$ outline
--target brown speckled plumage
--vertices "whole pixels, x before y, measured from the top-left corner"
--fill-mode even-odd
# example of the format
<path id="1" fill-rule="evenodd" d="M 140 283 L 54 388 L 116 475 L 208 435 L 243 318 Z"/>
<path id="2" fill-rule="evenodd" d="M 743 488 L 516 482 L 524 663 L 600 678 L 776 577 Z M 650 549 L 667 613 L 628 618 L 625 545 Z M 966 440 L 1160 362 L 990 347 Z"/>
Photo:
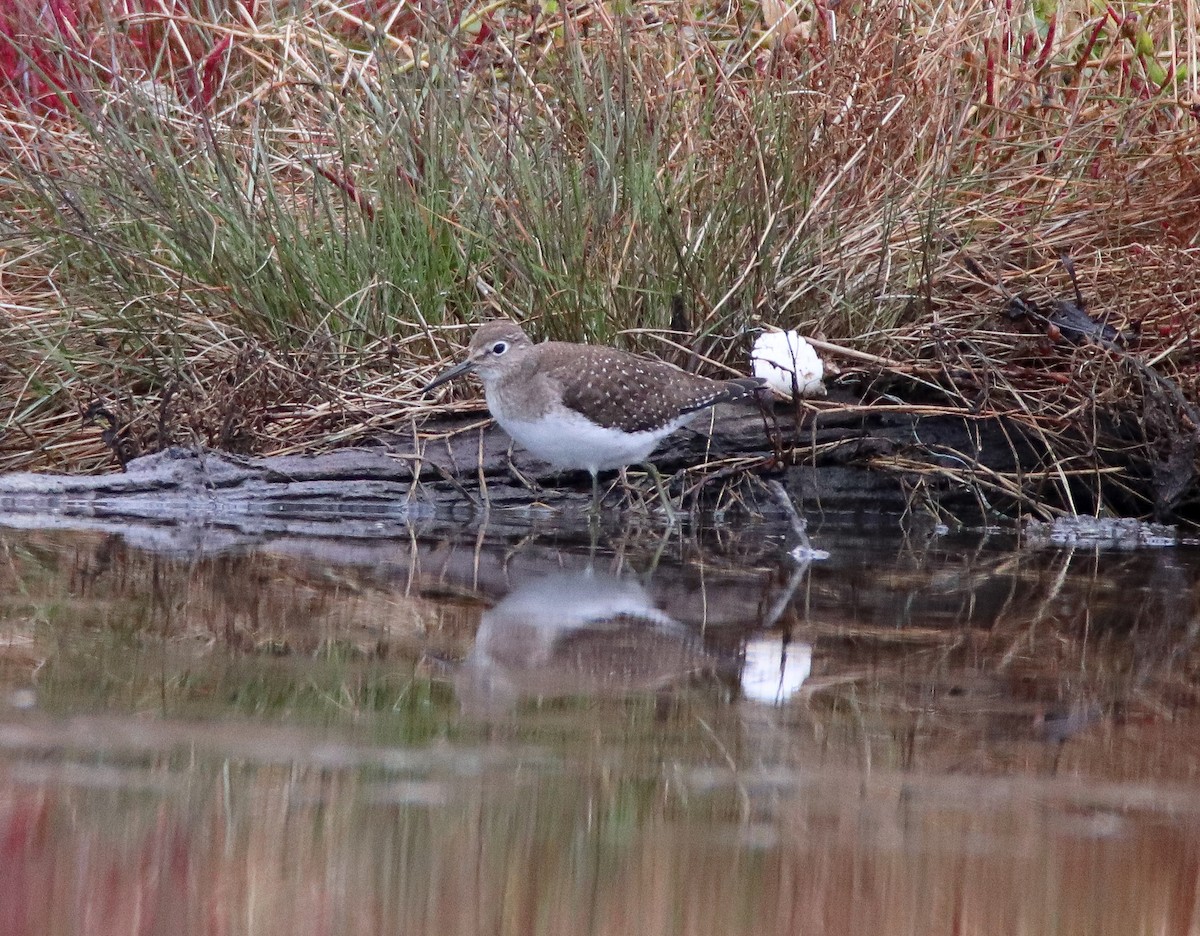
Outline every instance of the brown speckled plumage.
<path id="1" fill-rule="evenodd" d="M 563 405 L 579 413 L 598 425 L 627 432 L 652 431 L 682 416 L 722 402 L 731 402 L 750 395 L 760 384 L 756 379 L 718 381 L 688 373 L 665 363 L 607 347 L 549 343 L 540 346 L 540 368 L 561 387 Z"/>

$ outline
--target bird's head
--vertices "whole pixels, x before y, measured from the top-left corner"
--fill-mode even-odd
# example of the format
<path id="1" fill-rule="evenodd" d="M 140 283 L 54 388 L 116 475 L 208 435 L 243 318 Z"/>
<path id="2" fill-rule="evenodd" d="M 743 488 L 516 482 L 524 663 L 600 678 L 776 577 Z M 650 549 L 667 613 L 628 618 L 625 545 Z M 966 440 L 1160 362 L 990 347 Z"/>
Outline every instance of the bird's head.
<path id="1" fill-rule="evenodd" d="M 525 351 L 533 346 L 528 336 L 516 323 L 506 320 L 497 320 L 482 325 L 476 332 L 470 342 L 466 359 L 440 374 L 424 388 L 426 392 L 467 373 L 476 372 L 485 384 L 503 374 L 517 362 Z"/>

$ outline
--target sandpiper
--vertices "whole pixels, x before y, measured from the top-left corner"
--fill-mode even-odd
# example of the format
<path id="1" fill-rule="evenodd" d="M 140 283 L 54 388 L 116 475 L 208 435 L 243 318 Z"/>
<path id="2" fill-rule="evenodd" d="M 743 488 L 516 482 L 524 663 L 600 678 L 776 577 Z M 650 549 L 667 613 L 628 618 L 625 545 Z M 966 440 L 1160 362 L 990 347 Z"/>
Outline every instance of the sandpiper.
<path id="1" fill-rule="evenodd" d="M 593 512 L 599 504 L 598 472 L 646 462 L 658 443 L 701 411 L 716 404 L 751 397 L 765 382 L 757 378 L 716 380 L 692 374 L 665 363 L 609 347 L 560 342 L 533 343 L 517 323 L 501 319 L 482 325 L 471 339 L 466 360 L 437 376 L 425 389 L 429 391 L 461 375 L 475 371 L 483 383 L 487 405 L 496 422 L 525 449 L 559 469 L 586 469 L 593 480 Z"/>

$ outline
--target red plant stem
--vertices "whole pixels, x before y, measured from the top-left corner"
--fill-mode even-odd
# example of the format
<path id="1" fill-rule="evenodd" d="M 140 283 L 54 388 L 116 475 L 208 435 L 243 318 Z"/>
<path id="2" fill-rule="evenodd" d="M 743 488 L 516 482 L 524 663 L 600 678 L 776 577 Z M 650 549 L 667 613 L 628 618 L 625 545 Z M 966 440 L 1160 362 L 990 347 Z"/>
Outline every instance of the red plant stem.
<path id="1" fill-rule="evenodd" d="M 1036 33 L 1031 31 L 1024 36 L 1020 58 L 1023 63 L 1027 61 L 1036 41 Z"/>
<path id="2" fill-rule="evenodd" d="M 211 104 L 216 92 L 217 77 L 222 65 L 222 59 L 232 46 L 232 35 L 227 32 L 204 58 L 198 67 L 199 79 L 199 87 L 196 93 L 196 103 L 203 109 L 207 109 Z M 257 0 L 249 0 L 245 3 L 240 2 L 236 5 L 242 10 L 242 19 L 246 22 L 253 22 L 257 13 Z"/>
<path id="3" fill-rule="evenodd" d="M 995 107 L 995 81 L 996 59 L 994 42 L 990 39 L 985 41 L 986 55 L 985 88 L 985 100 L 988 106 Z"/>
<path id="4" fill-rule="evenodd" d="M 76 92 L 69 89 L 76 83 L 73 79 L 81 52 L 77 10 L 66 0 L 48 0 L 44 4 L 0 3 L 0 67 L 0 94 L 13 98 L 20 97 L 26 104 L 49 111 L 61 111 L 65 100 L 76 102 Z M 57 43 L 60 53 L 52 51 Z"/>
<path id="5" fill-rule="evenodd" d="M 493 31 L 485 18 L 480 24 L 480 27 L 469 46 L 460 53 L 459 60 L 459 67 L 467 69 L 474 65 L 480 54 L 480 50 L 484 43 L 492 37 Z"/>
<path id="6" fill-rule="evenodd" d="M 395 170 L 397 179 L 407 185 L 409 189 L 415 193 L 418 188 L 418 181 L 416 177 L 402 168 L 398 167 Z"/>
<path id="7" fill-rule="evenodd" d="M 1035 62 L 1035 69 L 1039 70 L 1044 67 L 1050 56 L 1056 36 L 1057 22 L 1057 13 L 1051 15 L 1047 27 L 1047 33 L 1037 60 Z M 1093 44 L 1095 40 L 1093 37 Z"/>
<path id="8" fill-rule="evenodd" d="M 358 191 L 354 183 L 348 174 L 338 174 L 331 171 L 310 161 L 310 165 L 313 170 L 344 192 L 359 209 L 366 218 L 373 221 L 375 217 L 375 207 L 365 200 Z"/>
<path id="9" fill-rule="evenodd" d="M 201 63 L 200 74 L 199 105 L 205 109 L 209 107 L 214 96 L 215 86 L 218 72 L 221 67 L 221 60 L 224 55 L 232 46 L 232 38 L 231 34 L 226 34 L 214 47 Z"/>
<path id="10" fill-rule="evenodd" d="M 1081 71 L 1089 60 L 1092 52 L 1095 46 L 1111 12 L 1106 12 L 1098 21 L 1091 34 L 1088 41 L 1083 48 L 1075 66 L 1076 73 Z"/>

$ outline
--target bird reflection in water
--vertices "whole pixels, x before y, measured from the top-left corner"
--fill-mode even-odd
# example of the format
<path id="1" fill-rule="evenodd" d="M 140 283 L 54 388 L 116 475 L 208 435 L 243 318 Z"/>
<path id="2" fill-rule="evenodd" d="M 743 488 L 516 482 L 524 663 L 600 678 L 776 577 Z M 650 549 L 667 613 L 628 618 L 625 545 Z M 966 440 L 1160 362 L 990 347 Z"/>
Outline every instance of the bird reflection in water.
<path id="1" fill-rule="evenodd" d="M 599 696 L 613 697 L 670 686 L 695 675 L 713 672 L 718 661 L 705 650 L 697 634 L 659 609 L 639 581 L 593 570 L 554 572 L 520 584 L 483 614 L 475 641 L 456 677 L 456 689 L 465 710 L 478 713 L 503 712 L 523 697 Z"/>
<path id="2" fill-rule="evenodd" d="M 717 652 L 705 645 L 699 628 L 679 621 L 663 610 L 640 580 L 591 569 L 552 572 L 520 583 L 482 615 L 474 643 L 455 676 L 456 691 L 465 712 L 482 715 L 505 713 L 521 699 L 584 696 L 613 698 L 665 689 L 701 676 L 740 679 L 742 696 L 749 701 L 779 705 L 796 692 L 811 670 L 811 647 L 762 630 L 773 626 L 789 603 L 807 568 L 801 564 L 762 620 L 745 622 L 755 628 L 742 653 Z"/>

